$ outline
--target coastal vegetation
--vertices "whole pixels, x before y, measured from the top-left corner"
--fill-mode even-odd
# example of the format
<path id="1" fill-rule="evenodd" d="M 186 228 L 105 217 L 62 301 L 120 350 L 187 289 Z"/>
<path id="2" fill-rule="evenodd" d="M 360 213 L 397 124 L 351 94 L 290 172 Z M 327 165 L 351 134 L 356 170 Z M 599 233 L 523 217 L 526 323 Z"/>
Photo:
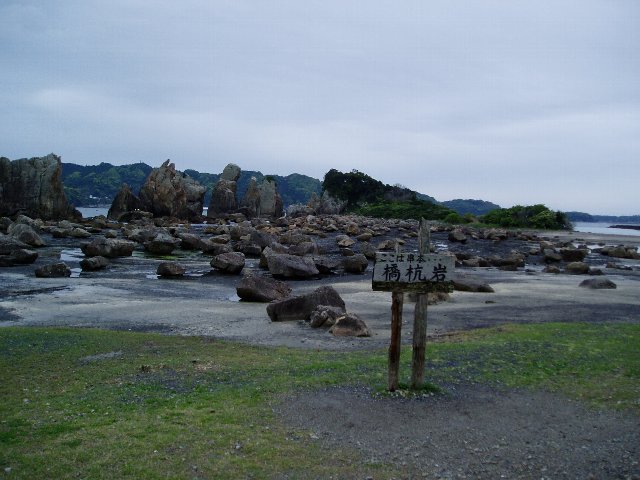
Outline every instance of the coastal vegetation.
<path id="1" fill-rule="evenodd" d="M 542 204 L 527 206 L 522 206 L 518 205 L 510 208 L 498 209 L 489 212 L 482 217 L 482 223 L 508 228 L 558 229 L 571 229 L 571 225 L 567 217 L 563 212 L 551 210 Z"/>
<path id="2" fill-rule="evenodd" d="M 368 386 L 373 394 L 385 391 L 387 351 L 359 352 L 329 352 L 251 346 L 203 338 L 80 329 L 42 328 L 3 328 L 0 332 L 0 368 L 4 376 L 0 392 L 0 466 L 14 478 L 150 478 L 185 477 L 272 478 L 277 474 L 308 478 L 399 477 L 393 466 L 365 462 L 355 450 L 319 448 L 312 432 L 292 430 L 277 417 L 272 408 L 290 394 L 339 385 Z M 640 382 L 640 326 L 633 324 L 572 324 L 518 325 L 464 332 L 427 346 L 427 377 L 437 395 L 447 395 L 447 389 L 458 384 L 484 384 L 499 388 L 531 388 L 557 392 L 601 408 L 626 409 L 640 413 L 636 387 Z M 412 352 L 403 350 L 401 373 L 408 378 Z M 411 392 L 401 391 L 395 395 L 411 396 Z"/>

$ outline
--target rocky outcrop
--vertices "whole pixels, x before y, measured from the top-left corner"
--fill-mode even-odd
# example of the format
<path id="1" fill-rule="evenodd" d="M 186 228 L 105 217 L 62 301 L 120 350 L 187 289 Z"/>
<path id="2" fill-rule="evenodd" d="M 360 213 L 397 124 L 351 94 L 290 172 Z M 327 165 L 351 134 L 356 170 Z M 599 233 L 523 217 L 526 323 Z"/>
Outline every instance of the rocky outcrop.
<path id="1" fill-rule="evenodd" d="M 60 157 L 52 154 L 42 157 L 36 157 L 29 159 L 21 159 L 12 161 L 4 157 L 0 157 L 0 216 L 14 217 L 19 214 L 25 214 L 35 218 L 40 218 L 45 220 L 73 218 L 81 218 L 81 214 L 70 204 L 65 196 L 61 179 L 62 166 Z"/>
<path id="2" fill-rule="evenodd" d="M 208 209 L 207 217 L 215 217 L 236 212 L 238 210 L 237 191 L 237 182 L 241 173 L 241 168 L 234 164 L 228 164 L 224 169 L 217 184 L 214 187 Z"/>
<path id="3" fill-rule="evenodd" d="M 133 192 L 127 184 L 123 184 L 120 190 L 116 195 L 108 212 L 107 218 L 117 220 L 124 214 L 138 210 L 143 210 L 142 202 Z"/>
<path id="4" fill-rule="evenodd" d="M 259 215 L 260 202 L 261 194 L 255 177 L 252 177 L 249 182 L 247 189 L 240 203 L 240 211 L 250 219 Z"/>
<path id="5" fill-rule="evenodd" d="M 206 188 L 184 173 L 176 171 L 175 165 L 166 160 L 159 168 L 152 171 L 140 191 L 139 197 L 142 204 L 142 209 L 151 212 L 157 217 L 163 216 L 191 220 L 199 218 L 202 214 Z"/>
<path id="6" fill-rule="evenodd" d="M 260 187 L 260 203 L 258 212 L 258 216 L 280 217 L 284 213 L 282 200 L 278 192 L 275 180 L 266 177 Z"/>

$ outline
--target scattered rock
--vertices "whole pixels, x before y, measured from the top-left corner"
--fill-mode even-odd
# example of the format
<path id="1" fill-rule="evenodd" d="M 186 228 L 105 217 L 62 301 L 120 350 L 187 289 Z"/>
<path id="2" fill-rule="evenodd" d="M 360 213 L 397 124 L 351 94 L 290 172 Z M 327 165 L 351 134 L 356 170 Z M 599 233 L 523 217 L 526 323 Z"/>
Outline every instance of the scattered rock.
<path id="1" fill-rule="evenodd" d="M 473 292 L 494 293 L 494 289 L 488 284 L 482 280 L 474 279 L 467 277 L 454 277 L 453 282 L 454 290 L 468 292 Z"/>
<path id="2" fill-rule="evenodd" d="M 82 245 L 81 250 L 87 256 L 101 256 L 109 258 L 113 258 L 131 256 L 136 244 L 130 241 L 119 239 L 96 238 L 96 239 L 89 243 Z"/>
<path id="3" fill-rule="evenodd" d="M 158 266 L 156 272 L 158 276 L 169 278 L 175 278 L 182 277 L 187 270 L 181 265 L 175 262 L 161 262 Z"/>
<path id="4" fill-rule="evenodd" d="M 270 302 L 276 300 L 282 300 L 288 297 L 291 292 L 291 288 L 284 282 L 276 280 L 271 278 L 258 276 L 251 276 L 243 278 L 236 288 L 237 295 L 244 301 L 257 302 Z"/>
<path id="5" fill-rule="evenodd" d="M 582 262 L 588 253 L 588 249 L 568 248 L 561 248 L 558 252 L 561 256 L 565 262 Z"/>
<path id="6" fill-rule="evenodd" d="M 272 276 L 290 278 L 309 278 L 318 275 L 319 271 L 316 267 L 313 259 L 307 257 L 303 257 L 287 254 L 272 254 L 267 257 L 268 268 Z"/>
<path id="7" fill-rule="evenodd" d="M 589 273 L 589 265 L 581 261 L 569 262 L 565 267 L 565 272 L 571 274 L 585 274 Z"/>
<path id="8" fill-rule="evenodd" d="M 613 282 L 606 278 L 591 278 L 582 281 L 578 286 L 593 289 L 616 289 L 617 285 Z"/>
<path id="9" fill-rule="evenodd" d="M 228 274 L 239 274 L 245 266 L 245 259 L 244 254 L 237 252 L 232 252 L 228 253 L 224 253 L 217 255 L 211 260 L 210 265 L 214 268 Z"/>
<path id="10" fill-rule="evenodd" d="M 320 305 L 310 314 L 310 326 L 314 328 L 318 328 L 322 326 L 327 327 L 333 326 L 338 318 L 345 314 L 344 308 L 324 305 Z"/>
<path id="11" fill-rule="evenodd" d="M 165 233 L 160 233 L 152 240 L 143 243 L 145 250 L 154 255 L 169 255 L 178 247 L 181 242 L 180 240 Z"/>
<path id="12" fill-rule="evenodd" d="M 42 238 L 30 225 L 23 223 L 19 223 L 15 222 L 8 229 L 8 234 L 12 237 L 30 246 L 35 247 L 41 247 L 46 246 L 46 242 Z"/>
<path id="13" fill-rule="evenodd" d="M 41 266 L 35 270 L 35 276 L 41 278 L 47 278 L 70 277 L 71 275 L 71 270 L 69 266 L 63 262 L 57 262 L 55 263 Z"/>
<path id="14" fill-rule="evenodd" d="M 366 269 L 369 263 L 367 258 L 362 254 L 357 254 L 355 255 L 346 257 L 343 262 L 344 266 L 345 272 L 352 273 L 363 273 Z"/>
<path id="15" fill-rule="evenodd" d="M 337 307 L 345 309 L 345 305 L 343 300 L 334 288 L 330 286 L 322 286 L 308 294 L 294 297 L 272 303 L 267 306 L 267 313 L 272 321 L 303 320 L 308 320 L 312 312 L 317 309 L 319 305 L 324 305 Z"/>
<path id="16" fill-rule="evenodd" d="M 365 322 L 357 315 L 353 313 L 346 313 L 346 314 L 338 318 L 335 323 L 330 329 L 329 332 L 336 336 L 370 337 L 371 333 Z"/>
<path id="17" fill-rule="evenodd" d="M 109 264 L 109 260 L 102 256 L 96 256 L 92 257 L 85 258 L 80 261 L 80 265 L 83 271 L 95 271 L 100 270 L 106 268 Z"/>

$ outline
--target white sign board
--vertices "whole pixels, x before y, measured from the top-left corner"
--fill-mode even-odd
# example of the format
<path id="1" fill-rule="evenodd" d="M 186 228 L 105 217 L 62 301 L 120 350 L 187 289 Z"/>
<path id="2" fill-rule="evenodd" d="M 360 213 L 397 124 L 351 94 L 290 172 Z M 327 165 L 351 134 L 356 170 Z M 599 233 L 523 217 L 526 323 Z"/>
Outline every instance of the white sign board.
<path id="1" fill-rule="evenodd" d="M 434 290 L 446 290 L 450 284 L 455 266 L 455 257 L 451 255 L 440 254 L 392 253 L 377 252 L 372 281 L 374 290 L 423 290 L 427 291 Z"/>

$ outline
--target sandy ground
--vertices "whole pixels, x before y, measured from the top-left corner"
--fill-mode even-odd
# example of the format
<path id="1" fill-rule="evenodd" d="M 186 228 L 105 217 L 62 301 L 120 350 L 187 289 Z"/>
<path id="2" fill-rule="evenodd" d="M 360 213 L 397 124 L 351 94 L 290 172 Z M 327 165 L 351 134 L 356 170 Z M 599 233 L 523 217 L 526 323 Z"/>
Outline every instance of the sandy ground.
<path id="1" fill-rule="evenodd" d="M 266 315 L 266 304 L 239 302 L 234 289 L 240 277 L 212 273 L 207 260 L 186 258 L 187 276 L 179 280 L 159 280 L 154 273 L 159 261 L 139 255 L 115 260 L 106 272 L 80 273 L 78 262 L 83 258 L 78 248 L 48 249 L 38 262 L 45 263 L 62 258 L 75 270 L 72 278 L 43 279 L 33 276 L 34 266 L 5 268 L 0 273 L 0 326 L 30 326 L 57 325 L 156 332 L 184 335 L 205 335 L 257 344 L 329 349 L 381 348 L 388 345 L 391 301 L 391 293 L 371 291 L 371 270 L 364 274 L 325 278 L 321 280 L 289 282 L 295 294 L 307 293 L 322 284 L 330 284 L 342 295 L 348 310 L 361 316 L 372 330 L 372 337 L 355 339 L 335 338 L 322 329 L 312 329 L 304 321 L 272 323 Z M 434 335 L 457 330 L 490 326 L 504 323 L 574 321 L 636 322 L 640 320 L 640 260 L 615 260 L 633 268 L 629 271 L 605 268 L 606 276 L 618 285 L 615 290 L 590 290 L 578 286 L 585 276 L 545 274 L 538 265 L 515 272 L 507 272 L 492 268 L 458 269 L 459 274 L 484 280 L 494 288 L 495 293 L 453 292 L 450 301 L 428 307 L 428 334 Z M 561 235 L 574 237 L 578 243 L 637 244 L 640 237 L 612 238 L 600 235 L 587 238 L 584 234 L 552 232 L 546 235 L 551 238 Z M 403 342 L 411 342 L 414 305 L 405 301 L 403 320 Z M 255 259 L 248 262 L 244 274 L 261 274 Z M 598 256 L 590 262 L 604 269 L 607 258 Z"/>

